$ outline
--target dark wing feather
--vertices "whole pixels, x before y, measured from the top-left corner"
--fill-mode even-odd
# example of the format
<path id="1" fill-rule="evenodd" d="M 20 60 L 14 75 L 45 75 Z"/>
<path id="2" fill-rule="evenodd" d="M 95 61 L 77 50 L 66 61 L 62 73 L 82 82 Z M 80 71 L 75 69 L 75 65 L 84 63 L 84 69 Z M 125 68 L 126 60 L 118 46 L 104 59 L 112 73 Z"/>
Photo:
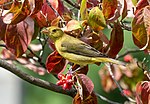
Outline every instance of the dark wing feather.
<path id="1" fill-rule="evenodd" d="M 62 42 L 61 47 L 62 47 L 62 51 L 63 51 L 76 54 L 85 56 L 94 57 L 108 57 L 106 55 L 100 52 L 94 48 L 87 44 L 83 42 L 79 43 L 69 42 L 70 43 L 66 42 Z"/>

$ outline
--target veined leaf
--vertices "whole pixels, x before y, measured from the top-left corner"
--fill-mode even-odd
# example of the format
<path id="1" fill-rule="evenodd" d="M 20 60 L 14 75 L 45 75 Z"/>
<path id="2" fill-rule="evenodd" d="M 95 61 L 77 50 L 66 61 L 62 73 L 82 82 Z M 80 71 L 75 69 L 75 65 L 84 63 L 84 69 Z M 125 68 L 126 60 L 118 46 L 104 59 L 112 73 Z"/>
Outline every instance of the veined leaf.
<path id="1" fill-rule="evenodd" d="M 80 12 L 81 18 L 82 20 L 86 20 L 88 18 L 87 5 L 87 0 L 83 0 L 81 1 Z"/>
<path id="2" fill-rule="evenodd" d="M 117 0 L 103 0 L 102 3 L 102 9 L 103 7 L 102 11 L 106 19 L 108 19 L 114 16 L 115 12 L 117 8 Z"/>
<path id="3" fill-rule="evenodd" d="M 3 18 L 4 23 L 13 25 L 18 23 L 24 20 L 30 13 L 31 12 L 30 9 L 29 1 L 28 0 L 24 0 L 24 1 L 21 6 L 20 8 L 20 3 L 19 5 L 18 1 L 15 0 L 14 2 L 14 6 L 13 4 L 12 6 L 8 13 L 6 14 L 5 15 L 4 20 Z"/>
<path id="4" fill-rule="evenodd" d="M 93 7 L 95 8 L 92 8 L 89 14 L 88 22 L 91 27 L 96 31 L 98 31 L 104 29 L 105 25 L 106 27 L 106 22 L 104 16 L 102 12 L 98 7 Z"/>
<path id="5" fill-rule="evenodd" d="M 123 31 L 119 23 L 119 22 L 115 23 L 114 22 L 114 26 L 113 29 L 111 33 L 111 37 L 109 45 L 109 49 L 108 56 L 109 56 L 113 58 L 115 58 L 115 57 L 119 52 L 122 48 L 124 40 Z"/>
<path id="6" fill-rule="evenodd" d="M 16 54 L 14 55 L 18 57 L 20 56 L 26 51 L 28 46 L 31 41 L 34 31 L 34 21 L 30 18 L 29 17 L 27 18 L 23 21 L 19 23 L 16 25 L 7 25 L 5 36 L 4 42 L 5 42 L 8 49 L 14 54 Z"/>
<path id="7" fill-rule="evenodd" d="M 132 31 L 134 43 L 140 48 L 142 49 L 140 50 L 150 49 L 149 39 L 150 37 L 150 6 L 147 6 L 143 8 L 136 13 L 134 18 L 132 22 Z"/>
<path id="8" fill-rule="evenodd" d="M 57 51 L 55 51 L 49 55 L 46 62 L 46 66 L 47 70 L 49 73 L 58 74 L 59 73 L 64 69 L 66 61 L 65 60 L 62 56 L 61 57 Z"/>

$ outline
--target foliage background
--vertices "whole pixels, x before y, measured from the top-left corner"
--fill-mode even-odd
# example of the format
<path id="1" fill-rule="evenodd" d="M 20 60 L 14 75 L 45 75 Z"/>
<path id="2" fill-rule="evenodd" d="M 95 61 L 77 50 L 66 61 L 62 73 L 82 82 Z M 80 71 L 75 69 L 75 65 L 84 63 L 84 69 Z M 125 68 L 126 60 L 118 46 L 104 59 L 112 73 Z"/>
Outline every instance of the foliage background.
<path id="1" fill-rule="evenodd" d="M 51 104 L 52 101 L 53 103 L 54 104 L 71 104 L 72 102 L 72 98 L 65 95 L 64 95 L 50 91 L 48 91 L 44 89 L 37 87 L 28 83 L 24 82 L 23 85 L 23 97 L 22 104 Z M 118 89 L 117 89 L 112 92 L 108 93 L 104 92 L 102 87 L 100 81 L 101 80 L 98 73 L 100 69 L 103 66 L 91 65 L 90 64 L 90 69 L 92 69 L 93 70 L 89 70 L 88 75 L 91 79 L 93 82 L 95 87 L 95 91 L 100 94 L 104 96 L 113 101 L 119 102 L 122 103 L 127 99 L 123 97 Z M 124 47 L 121 51 L 120 54 L 126 51 L 125 46 L 128 49 L 132 49 L 137 48 L 134 44 L 133 42 L 132 35 L 130 31 L 124 31 L 125 35 Z M 140 53 L 136 53 L 132 54 L 135 58 L 137 58 L 142 61 L 144 56 L 144 55 L 141 51 Z M 44 75 L 44 79 L 48 80 L 52 82 L 56 83 L 56 78 L 55 78 L 51 75 L 46 75 L 45 77 Z M 43 78 L 43 76 L 40 76 L 35 73 L 31 72 L 33 71 L 25 70 L 29 73 L 34 75 L 34 76 Z M 98 98 L 98 104 L 108 104 L 108 103 Z M 110 30 L 109 29 L 105 29 L 104 32 L 106 34 L 110 34 Z M 150 59 L 149 55 L 145 56 L 149 59 Z"/>

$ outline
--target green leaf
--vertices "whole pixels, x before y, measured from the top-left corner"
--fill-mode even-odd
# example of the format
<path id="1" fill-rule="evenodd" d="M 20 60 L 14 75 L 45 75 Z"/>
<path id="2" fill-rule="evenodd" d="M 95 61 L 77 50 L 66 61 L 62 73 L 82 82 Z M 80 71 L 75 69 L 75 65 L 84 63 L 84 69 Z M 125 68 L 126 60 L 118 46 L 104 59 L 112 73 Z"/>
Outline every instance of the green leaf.
<path id="1" fill-rule="evenodd" d="M 103 14 L 101 10 L 97 7 L 93 7 L 89 13 L 89 15 L 88 22 L 91 27 L 96 31 L 98 31 L 104 29 L 105 25 L 106 27 L 106 22 Z"/>
<path id="2" fill-rule="evenodd" d="M 87 0 L 82 0 L 80 8 L 80 12 L 81 18 L 82 20 L 86 20 L 88 18 L 87 5 Z"/>
<path id="3" fill-rule="evenodd" d="M 138 2 L 138 0 L 132 0 L 133 5 L 134 5 L 135 7 Z"/>

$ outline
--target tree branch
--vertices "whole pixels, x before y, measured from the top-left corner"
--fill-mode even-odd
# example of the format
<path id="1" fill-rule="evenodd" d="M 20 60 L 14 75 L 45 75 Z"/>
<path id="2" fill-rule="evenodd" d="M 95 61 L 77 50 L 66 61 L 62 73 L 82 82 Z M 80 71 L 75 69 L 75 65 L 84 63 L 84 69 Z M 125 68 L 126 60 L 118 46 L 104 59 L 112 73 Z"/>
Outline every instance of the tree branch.
<path id="1" fill-rule="evenodd" d="M 63 0 L 65 1 L 72 6 L 78 9 L 80 9 L 80 6 L 78 4 L 71 2 L 73 1 L 67 0 Z"/>
<path id="2" fill-rule="evenodd" d="M 121 93 L 122 94 L 131 102 L 136 103 L 136 101 L 130 97 L 126 95 L 123 91 L 123 90 L 120 85 L 115 78 L 115 77 L 112 71 L 111 66 L 111 65 L 107 63 L 105 64 L 108 69 L 110 75 L 113 80 L 117 86 Z"/>
<path id="3" fill-rule="evenodd" d="M 133 53 L 142 52 L 142 50 L 136 49 L 131 49 L 133 50 L 128 50 L 116 58 L 117 59 L 121 58 L 127 55 L 128 54 Z"/>
<path id="4" fill-rule="evenodd" d="M 112 101 L 101 95 L 97 93 L 95 93 L 97 97 L 98 97 L 104 101 L 110 104 L 122 104 L 117 102 Z"/>
<path id="5" fill-rule="evenodd" d="M 63 90 L 61 86 L 57 86 L 57 85 L 47 81 L 37 78 L 34 77 L 25 73 L 20 70 L 14 65 L 12 65 L 8 63 L 4 60 L 0 59 L 0 67 L 4 68 L 9 71 L 11 72 L 22 79 L 32 84 L 45 89 L 60 93 L 71 96 L 72 97 L 74 97 L 76 93 L 76 90 L 73 89 L 69 90 Z"/>

